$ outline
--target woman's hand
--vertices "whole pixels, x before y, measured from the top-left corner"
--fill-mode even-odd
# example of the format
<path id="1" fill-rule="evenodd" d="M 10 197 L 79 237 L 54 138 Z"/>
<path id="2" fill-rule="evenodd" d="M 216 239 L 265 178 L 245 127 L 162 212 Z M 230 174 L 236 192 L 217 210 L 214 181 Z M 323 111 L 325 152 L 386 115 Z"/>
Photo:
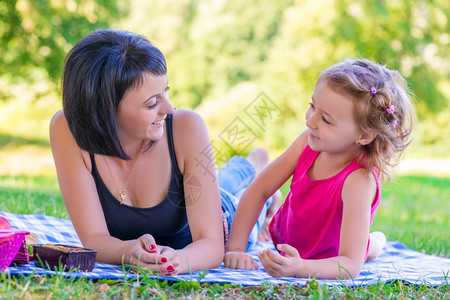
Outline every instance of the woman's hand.
<path id="1" fill-rule="evenodd" d="M 274 277 L 287 277 L 296 276 L 300 273 L 298 271 L 301 267 L 303 260 L 300 256 L 297 250 L 293 247 L 287 244 L 280 244 L 276 246 L 280 252 L 285 254 L 283 256 L 276 252 L 269 249 L 264 250 L 258 254 L 258 256 L 265 269 L 268 273 Z"/>
<path id="2" fill-rule="evenodd" d="M 227 251 L 224 256 L 224 263 L 225 267 L 233 269 L 239 269 L 254 270 L 259 268 L 257 267 L 259 267 L 257 263 L 251 256 L 244 252 L 240 251 Z"/>
<path id="3" fill-rule="evenodd" d="M 179 267 L 179 260 L 173 252 L 177 252 L 176 251 L 168 247 L 156 245 L 154 238 L 150 234 L 146 234 L 131 243 L 125 250 L 124 248 L 124 253 L 128 253 L 128 263 L 139 268 L 145 268 L 155 273 L 165 275 L 172 275 L 175 270 L 174 263 Z"/>
<path id="4" fill-rule="evenodd" d="M 179 253 L 181 253 L 180 252 L 170 247 L 166 246 L 162 246 L 158 247 L 159 251 L 160 251 L 160 255 L 167 259 L 167 264 L 168 264 L 166 268 L 167 275 L 175 275 L 181 273 L 181 261 Z"/>

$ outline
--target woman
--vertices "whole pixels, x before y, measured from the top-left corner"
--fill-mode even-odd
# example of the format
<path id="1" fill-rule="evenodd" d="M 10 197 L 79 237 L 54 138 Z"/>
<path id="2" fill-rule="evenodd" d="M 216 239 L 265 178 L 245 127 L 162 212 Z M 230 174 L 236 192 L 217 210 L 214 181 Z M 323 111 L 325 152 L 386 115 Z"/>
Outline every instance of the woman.
<path id="1" fill-rule="evenodd" d="M 224 252 L 221 203 L 218 182 L 210 176 L 215 173 L 212 153 L 207 129 L 203 120 L 198 114 L 187 110 L 175 110 L 168 100 L 168 79 L 164 55 L 146 39 L 133 33 L 111 30 L 101 30 L 92 33 L 79 41 L 66 57 L 63 75 L 63 110 L 56 113 L 50 124 L 50 140 L 62 196 L 76 231 L 85 247 L 98 250 L 97 261 L 115 264 L 123 263 L 146 268 L 164 275 L 170 275 L 217 267 L 221 264 Z M 201 153 L 213 163 L 199 164 L 197 159 Z M 193 184 L 196 192 L 192 192 Z"/>

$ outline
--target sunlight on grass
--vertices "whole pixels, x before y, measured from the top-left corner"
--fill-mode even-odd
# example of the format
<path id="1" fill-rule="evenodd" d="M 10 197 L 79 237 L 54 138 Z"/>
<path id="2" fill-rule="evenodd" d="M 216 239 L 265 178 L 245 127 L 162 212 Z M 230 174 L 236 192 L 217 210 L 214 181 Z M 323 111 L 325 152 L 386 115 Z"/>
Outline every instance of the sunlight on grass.
<path id="1" fill-rule="evenodd" d="M 18 136 L 28 138 L 48 140 L 49 123 L 54 113 L 61 109 L 61 99 L 59 95 L 51 92 L 47 85 L 52 84 L 47 81 L 33 86 L 21 84 L 10 88 L 17 89 L 10 92 L 14 95 L 8 102 L 0 102 L 0 132 L 9 134 L 13 136 Z"/>
<path id="2" fill-rule="evenodd" d="M 400 241 L 409 247 L 427 253 L 446 257 L 450 257 L 450 234 L 448 230 L 450 227 L 450 221 L 448 217 L 450 214 L 450 205 L 448 201 L 450 198 L 450 177 L 434 177 L 426 175 L 408 175 L 406 176 L 399 176 L 392 182 L 383 184 L 382 195 L 382 200 L 374 218 L 372 230 L 380 230 L 384 232 L 389 240 L 396 240 Z"/>
<path id="3" fill-rule="evenodd" d="M 26 174 L 31 175 L 39 175 L 56 176 L 56 173 L 51 151 L 47 146 L 47 148 L 35 146 L 22 146 L 12 149 L 6 149 L 0 152 L 0 175 L 9 175 L 14 176 Z"/>

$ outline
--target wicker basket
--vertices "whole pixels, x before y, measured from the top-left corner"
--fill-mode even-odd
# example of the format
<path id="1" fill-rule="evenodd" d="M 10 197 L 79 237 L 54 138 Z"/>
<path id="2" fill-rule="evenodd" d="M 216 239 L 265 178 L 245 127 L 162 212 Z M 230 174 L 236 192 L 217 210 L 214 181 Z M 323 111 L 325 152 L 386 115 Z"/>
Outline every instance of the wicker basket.
<path id="1" fill-rule="evenodd" d="M 5 270 L 9 266 L 16 256 L 20 248 L 23 244 L 25 237 L 30 232 L 24 231 L 17 231 L 11 230 L 13 231 L 0 231 L 0 272 Z"/>

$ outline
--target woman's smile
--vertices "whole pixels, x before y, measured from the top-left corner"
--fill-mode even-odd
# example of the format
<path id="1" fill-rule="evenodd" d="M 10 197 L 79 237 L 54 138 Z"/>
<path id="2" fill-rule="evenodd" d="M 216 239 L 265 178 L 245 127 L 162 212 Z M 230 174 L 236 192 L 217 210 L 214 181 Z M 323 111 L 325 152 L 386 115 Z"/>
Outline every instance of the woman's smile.
<path id="1" fill-rule="evenodd" d="M 151 126 L 156 127 L 160 127 L 164 126 L 165 120 L 163 119 L 159 121 L 157 121 L 152 123 Z"/>

